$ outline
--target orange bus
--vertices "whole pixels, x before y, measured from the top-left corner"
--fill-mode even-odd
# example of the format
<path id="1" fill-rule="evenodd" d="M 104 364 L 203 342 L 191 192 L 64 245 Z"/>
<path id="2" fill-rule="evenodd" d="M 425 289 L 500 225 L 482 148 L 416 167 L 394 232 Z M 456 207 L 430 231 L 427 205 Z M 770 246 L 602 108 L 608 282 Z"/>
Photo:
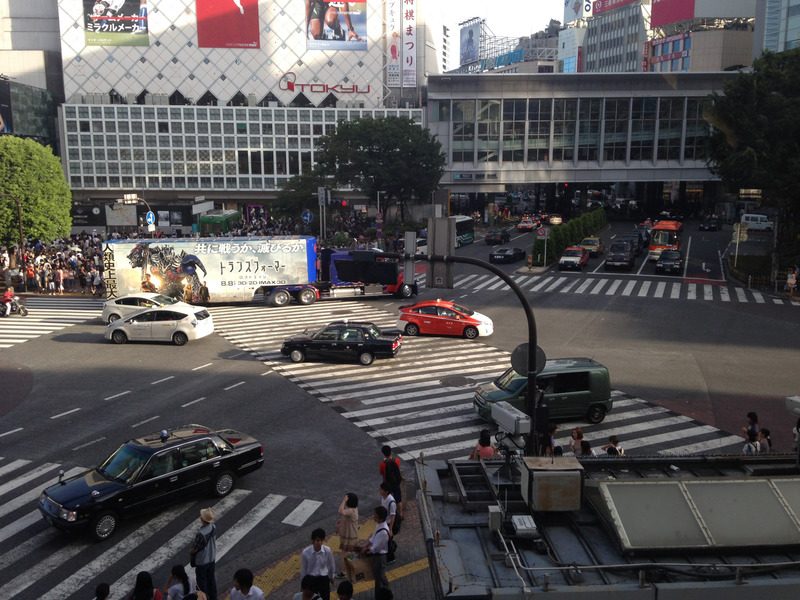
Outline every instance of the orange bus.
<path id="1" fill-rule="evenodd" d="M 678 221 L 658 221 L 653 227 L 650 235 L 648 259 L 654 261 L 658 259 L 663 250 L 672 249 L 679 250 L 683 228 L 683 224 Z"/>

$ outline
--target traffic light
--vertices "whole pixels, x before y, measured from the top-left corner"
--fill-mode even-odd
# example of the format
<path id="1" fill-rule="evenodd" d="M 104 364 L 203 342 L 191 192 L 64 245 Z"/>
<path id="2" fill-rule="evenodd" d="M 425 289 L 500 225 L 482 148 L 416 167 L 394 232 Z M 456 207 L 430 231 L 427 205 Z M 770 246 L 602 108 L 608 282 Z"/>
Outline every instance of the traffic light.
<path id="1" fill-rule="evenodd" d="M 347 201 L 343 199 L 341 201 L 341 205 L 342 207 L 346 207 L 347 205 Z"/>

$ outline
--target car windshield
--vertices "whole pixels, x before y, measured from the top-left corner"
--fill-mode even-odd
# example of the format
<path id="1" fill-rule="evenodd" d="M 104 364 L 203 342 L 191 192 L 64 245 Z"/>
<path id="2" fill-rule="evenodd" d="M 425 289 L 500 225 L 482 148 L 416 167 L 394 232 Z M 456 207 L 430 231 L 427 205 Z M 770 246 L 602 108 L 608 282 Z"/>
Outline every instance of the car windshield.
<path id="1" fill-rule="evenodd" d="M 661 256 L 662 260 L 676 260 L 680 258 L 680 253 L 677 251 L 662 251 L 662 252 Z"/>
<path id="2" fill-rule="evenodd" d="M 382 334 L 381 330 L 376 326 L 372 324 L 367 328 L 369 335 L 373 338 L 377 338 L 381 336 Z"/>
<path id="3" fill-rule="evenodd" d="M 106 460 L 98 469 L 100 473 L 110 479 L 115 479 L 127 483 L 132 482 L 139 473 L 148 460 L 149 455 L 135 447 L 127 444 L 123 445 Z"/>
<path id="4" fill-rule="evenodd" d="M 626 243 L 616 243 L 611 245 L 609 249 L 610 252 L 627 252 L 630 246 Z"/>
<path id="5" fill-rule="evenodd" d="M 570 257 L 581 257 L 582 255 L 582 251 L 578 250 L 566 250 L 563 255 L 563 256 Z"/>
<path id="6" fill-rule="evenodd" d="M 588 239 L 584 239 L 581 243 L 581 245 L 590 246 L 594 246 L 598 244 L 598 240 Z"/>
<path id="7" fill-rule="evenodd" d="M 453 309 L 454 310 L 459 312 L 468 316 L 474 315 L 474 311 L 463 306 L 453 303 L 452 307 Z"/>
<path id="8" fill-rule="evenodd" d="M 152 301 L 162 305 L 169 305 L 173 304 L 177 302 L 177 300 L 171 297 L 160 294 L 152 298 Z"/>
<path id="9" fill-rule="evenodd" d="M 527 378 L 519 374 L 512 368 L 503 373 L 495 382 L 495 384 L 498 388 L 511 393 L 515 393 L 524 387 L 527 383 Z"/>

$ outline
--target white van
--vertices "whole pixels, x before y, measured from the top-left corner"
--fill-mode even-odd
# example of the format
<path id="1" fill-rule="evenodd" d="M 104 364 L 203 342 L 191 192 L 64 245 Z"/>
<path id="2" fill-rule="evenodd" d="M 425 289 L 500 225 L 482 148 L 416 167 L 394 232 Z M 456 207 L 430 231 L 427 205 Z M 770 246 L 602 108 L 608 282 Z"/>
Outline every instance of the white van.
<path id="1" fill-rule="evenodd" d="M 748 230 L 763 231 L 769 232 L 773 230 L 775 224 L 764 215 L 760 214 L 743 214 L 741 220 L 742 223 L 747 224 Z"/>

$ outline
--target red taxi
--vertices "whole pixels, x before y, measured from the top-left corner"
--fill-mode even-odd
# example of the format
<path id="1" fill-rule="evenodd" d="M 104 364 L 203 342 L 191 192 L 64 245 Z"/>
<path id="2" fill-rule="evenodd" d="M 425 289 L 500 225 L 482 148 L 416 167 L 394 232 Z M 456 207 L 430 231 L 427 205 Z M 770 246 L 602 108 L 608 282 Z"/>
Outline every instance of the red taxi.
<path id="1" fill-rule="evenodd" d="M 421 301 L 415 304 L 401 307 L 399 318 L 396 323 L 396 327 L 409 336 L 425 334 L 462 336 L 469 339 L 473 339 L 479 336 L 487 336 L 493 334 L 493 323 L 490 318 L 451 301 L 438 299 Z"/>

